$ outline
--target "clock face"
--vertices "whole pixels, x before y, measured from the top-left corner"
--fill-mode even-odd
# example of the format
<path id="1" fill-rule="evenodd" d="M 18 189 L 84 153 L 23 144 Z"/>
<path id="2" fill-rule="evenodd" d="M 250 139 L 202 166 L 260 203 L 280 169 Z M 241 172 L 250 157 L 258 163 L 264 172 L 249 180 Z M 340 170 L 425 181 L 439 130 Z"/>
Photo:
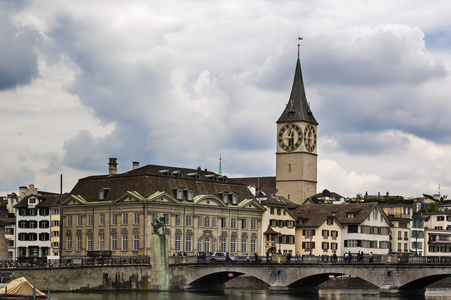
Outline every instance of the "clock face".
<path id="1" fill-rule="evenodd" d="M 295 150 L 301 145 L 302 141 L 302 129 L 296 124 L 286 124 L 279 130 L 278 137 L 278 143 L 280 147 L 281 148 L 286 151 L 290 152 Z"/>
<path id="2" fill-rule="evenodd" d="M 315 127 L 309 124 L 305 127 L 304 136 L 304 143 L 307 150 L 307 151 L 312 152 L 315 150 L 316 146 L 316 132 Z"/>

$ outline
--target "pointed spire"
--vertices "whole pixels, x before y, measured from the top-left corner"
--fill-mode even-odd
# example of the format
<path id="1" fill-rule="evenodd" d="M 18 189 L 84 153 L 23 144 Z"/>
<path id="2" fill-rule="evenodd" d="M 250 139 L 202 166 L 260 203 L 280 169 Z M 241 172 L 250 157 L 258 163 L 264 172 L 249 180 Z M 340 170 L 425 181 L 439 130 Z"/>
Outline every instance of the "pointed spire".
<path id="1" fill-rule="evenodd" d="M 221 160 L 221 156 L 220 154 L 219 165 L 219 169 L 218 173 L 221 177 L 222 175 L 222 165 Z"/>
<path id="2" fill-rule="evenodd" d="M 303 121 L 317 125 L 318 123 L 314 117 L 306 98 L 302 74 L 300 60 L 300 45 L 298 42 L 298 54 L 295 73 L 293 84 L 289 100 L 286 107 L 284 111 L 276 123 L 299 121 Z M 298 36 L 298 40 L 302 40 L 302 38 Z"/>

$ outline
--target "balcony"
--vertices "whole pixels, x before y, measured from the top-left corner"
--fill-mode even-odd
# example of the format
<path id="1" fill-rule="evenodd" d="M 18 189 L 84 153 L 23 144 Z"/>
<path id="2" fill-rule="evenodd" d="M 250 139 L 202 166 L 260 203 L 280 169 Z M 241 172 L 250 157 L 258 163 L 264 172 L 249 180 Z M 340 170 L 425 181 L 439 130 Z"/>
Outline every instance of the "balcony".
<path id="1" fill-rule="evenodd" d="M 387 213 L 387 215 L 389 219 L 394 218 L 411 219 L 411 215 L 409 214 L 400 213 L 392 212 L 394 213 L 389 212 L 391 213 Z"/>

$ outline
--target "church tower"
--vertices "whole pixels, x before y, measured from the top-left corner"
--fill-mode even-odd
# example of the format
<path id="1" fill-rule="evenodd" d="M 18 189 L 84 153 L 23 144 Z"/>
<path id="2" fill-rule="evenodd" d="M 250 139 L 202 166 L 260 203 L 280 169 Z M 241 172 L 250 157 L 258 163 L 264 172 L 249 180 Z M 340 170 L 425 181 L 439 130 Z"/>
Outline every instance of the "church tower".
<path id="1" fill-rule="evenodd" d="M 277 121 L 277 141 L 276 164 L 276 187 L 278 195 L 284 196 L 296 203 L 300 204 L 307 198 L 317 193 L 317 129 L 318 123 L 314 117 L 306 98 L 299 55 L 299 43 L 298 45 L 298 55 L 293 84 L 289 100 L 285 109 Z"/>

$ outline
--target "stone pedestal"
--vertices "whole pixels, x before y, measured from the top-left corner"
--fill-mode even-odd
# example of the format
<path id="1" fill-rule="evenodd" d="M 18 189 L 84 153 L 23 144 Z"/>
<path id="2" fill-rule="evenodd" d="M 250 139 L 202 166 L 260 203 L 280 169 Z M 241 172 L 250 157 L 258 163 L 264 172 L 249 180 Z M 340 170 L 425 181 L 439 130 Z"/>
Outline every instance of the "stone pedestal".
<path id="1" fill-rule="evenodd" d="M 152 271 L 151 290 L 156 291 L 168 291 L 168 257 L 166 236 L 163 234 L 152 234 L 150 237 L 150 263 L 152 267 Z"/>

